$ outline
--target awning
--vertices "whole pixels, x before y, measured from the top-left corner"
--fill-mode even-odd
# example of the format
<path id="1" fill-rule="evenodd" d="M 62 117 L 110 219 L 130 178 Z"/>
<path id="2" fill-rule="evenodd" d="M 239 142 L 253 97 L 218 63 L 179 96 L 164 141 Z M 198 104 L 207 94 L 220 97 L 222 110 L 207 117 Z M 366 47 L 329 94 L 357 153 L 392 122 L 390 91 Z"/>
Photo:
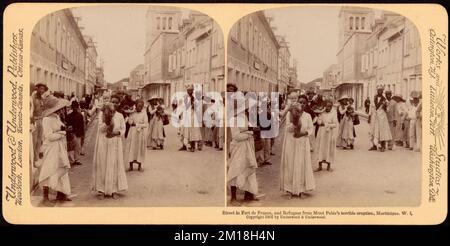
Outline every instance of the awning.
<path id="1" fill-rule="evenodd" d="M 349 81 L 342 83 L 339 84 L 334 87 L 336 89 L 342 86 L 347 85 L 362 85 L 363 83 L 356 80 L 352 81 Z"/>
<path id="2" fill-rule="evenodd" d="M 140 87 L 140 89 L 148 89 L 152 87 L 156 87 L 160 85 L 162 86 L 166 85 L 170 85 L 171 83 L 167 81 L 154 81 L 156 82 L 151 82 L 144 85 L 145 86 Z"/>

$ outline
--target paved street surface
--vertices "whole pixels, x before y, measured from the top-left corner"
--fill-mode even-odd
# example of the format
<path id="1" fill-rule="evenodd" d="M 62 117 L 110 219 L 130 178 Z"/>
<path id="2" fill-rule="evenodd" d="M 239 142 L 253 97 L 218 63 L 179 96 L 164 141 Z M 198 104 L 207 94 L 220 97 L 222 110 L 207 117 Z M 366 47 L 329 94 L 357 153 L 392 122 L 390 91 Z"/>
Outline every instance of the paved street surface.
<path id="1" fill-rule="evenodd" d="M 127 172 L 128 190 L 118 199 L 108 198 L 100 201 L 94 192 L 91 192 L 92 182 L 92 162 L 95 139 L 97 129 L 95 120 L 88 129 L 85 149 L 86 155 L 80 160 L 84 165 L 73 167 L 70 171 L 70 179 L 72 190 L 77 196 L 70 202 L 56 204 L 56 206 L 79 207 L 90 207 L 94 206 L 103 207 L 115 206 L 120 207 L 130 206 L 143 207 L 155 207 L 159 206 L 170 207 L 181 207 L 224 206 L 224 151 L 218 151 L 214 148 L 205 146 L 202 151 L 197 151 L 193 153 L 185 151 L 178 151 L 180 144 L 176 129 L 170 125 L 165 126 L 166 136 L 166 142 L 163 150 L 148 150 L 147 160 L 144 166 L 144 172 L 133 171 Z M 32 196 L 32 204 L 38 207 L 42 199 L 41 190 L 37 189 Z M 127 169 L 129 164 L 125 164 Z"/>
<path id="2" fill-rule="evenodd" d="M 333 172 L 323 171 L 314 173 L 316 184 L 316 190 L 301 198 L 295 197 L 289 200 L 279 189 L 279 179 L 282 138 L 277 139 L 274 145 L 274 151 L 276 155 L 271 157 L 272 165 L 258 168 L 257 175 L 260 192 L 267 195 L 259 201 L 243 204 L 243 206 L 317 207 L 332 206 L 419 206 L 421 197 L 421 154 L 395 145 L 394 150 L 385 152 L 369 151 L 370 145 L 368 138 L 369 131 L 367 122 L 362 120 L 360 125 L 356 126 L 356 133 L 355 150 L 345 150 L 337 149 L 335 161 L 332 165 Z M 318 168 L 318 162 L 313 161 L 313 169 Z M 238 194 L 238 199 L 242 199 L 243 194 Z"/>

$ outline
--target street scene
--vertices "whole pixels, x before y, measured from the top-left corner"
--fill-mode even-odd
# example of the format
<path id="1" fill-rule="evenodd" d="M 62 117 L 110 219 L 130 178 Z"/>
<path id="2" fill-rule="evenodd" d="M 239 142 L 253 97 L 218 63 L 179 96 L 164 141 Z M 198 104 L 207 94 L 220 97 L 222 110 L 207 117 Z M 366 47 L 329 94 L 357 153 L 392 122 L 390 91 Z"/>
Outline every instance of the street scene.
<path id="1" fill-rule="evenodd" d="M 344 7 L 319 7 L 285 8 L 255 12 L 240 19 L 230 30 L 227 51 L 227 92 L 235 96 L 228 97 L 227 103 L 238 103 L 238 94 L 251 95 L 258 93 L 256 104 L 248 102 L 234 110 L 228 117 L 227 122 L 248 122 L 248 126 L 227 125 L 227 206 L 293 207 L 305 206 L 419 206 L 421 197 L 421 176 L 422 114 L 420 38 L 416 28 L 408 19 L 395 13 L 367 8 Z M 270 135 L 275 121 L 279 126 L 279 134 L 275 137 Z"/>
<path id="2" fill-rule="evenodd" d="M 206 110 L 213 105 L 223 106 L 225 85 L 224 80 L 224 58 L 223 35 L 217 24 L 207 15 L 191 10 L 166 7 L 130 6 L 101 6 L 66 9 L 49 14 L 38 22 L 33 31 L 31 42 L 31 78 L 30 85 L 31 97 L 30 140 L 33 144 L 30 153 L 30 176 L 32 204 L 39 207 L 202 207 L 224 205 L 225 191 L 224 187 L 225 129 L 223 122 L 223 110 Z M 207 114 L 209 121 L 203 119 Z"/>

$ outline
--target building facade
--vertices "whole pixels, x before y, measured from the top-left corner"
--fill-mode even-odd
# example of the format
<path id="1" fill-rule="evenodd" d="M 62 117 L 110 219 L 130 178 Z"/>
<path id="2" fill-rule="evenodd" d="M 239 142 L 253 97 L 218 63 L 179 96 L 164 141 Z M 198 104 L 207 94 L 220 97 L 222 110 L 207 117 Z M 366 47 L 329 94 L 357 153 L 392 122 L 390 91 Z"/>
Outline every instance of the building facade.
<path id="1" fill-rule="evenodd" d="M 143 64 L 139 64 L 141 65 L 136 66 L 130 73 L 128 88 L 132 95 L 139 95 L 141 89 L 144 85 L 145 70 L 145 66 Z"/>
<path id="2" fill-rule="evenodd" d="M 357 8 L 347 8 L 341 8 L 340 21 L 341 25 L 339 41 L 341 45 L 337 55 L 338 61 L 338 75 L 335 90 L 335 96 L 339 97 L 345 94 L 355 99 L 356 108 L 362 108 L 364 99 L 368 97 L 372 99 L 376 92 L 377 85 L 383 85 L 386 90 L 390 90 L 394 94 L 400 94 L 406 99 L 413 90 L 421 91 L 422 76 L 421 71 L 421 46 L 419 34 L 414 24 L 404 17 L 394 13 L 383 11 L 376 18 L 374 10 Z"/>
<path id="3" fill-rule="evenodd" d="M 66 9 L 60 11 L 54 12 L 41 19 L 33 29 L 31 38 L 30 79 L 32 84 L 43 83 L 48 86 L 50 91 L 61 91 L 69 95 L 73 92 L 77 97 L 81 97 L 85 93 L 86 83 L 86 78 L 85 69 L 87 44 L 83 37 L 76 20 L 70 10 Z"/>
<path id="4" fill-rule="evenodd" d="M 323 75 L 323 79 L 319 89 L 324 96 L 330 96 L 334 95 L 334 90 L 336 86 L 338 83 L 338 78 L 340 75 L 339 70 L 337 64 L 332 64 L 324 71 Z"/>
<path id="5" fill-rule="evenodd" d="M 85 73 L 85 78 L 86 84 L 85 93 L 90 94 L 95 92 L 96 79 L 97 59 L 98 56 L 96 48 L 94 42 L 92 38 L 88 36 L 84 36 L 87 46 L 86 52 Z"/>
<path id="6" fill-rule="evenodd" d="M 146 14 L 146 33 L 145 50 L 144 54 L 145 60 L 144 64 L 145 66 L 145 85 L 142 90 L 143 98 L 147 100 L 153 97 L 163 98 L 166 104 L 168 104 L 170 97 L 170 81 L 168 81 L 169 51 L 170 45 L 178 34 L 181 20 L 181 12 L 179 9 L 167 7 L 150 7 Z"/>
<path id="7" fill-rule="evenodd" d="M 228 42 L 227 71 L 228 82 L 236 83 L 241 91 L 268 92 L 272 92 L 279 91 L 278 84 L 278 54 L 280 47 L 271 27 L 263 11 L 259 11 L 246 16 L 242 18 L 231 28 Z"/>
<path id="8" fill-rule="evenodd" d="M 290 67 L 291 56 L 288 44 L 285 39 L 284 37 L 278 36 L 277 35 L 277 39 L 280 46 L 278 54 L 278 82 L 279 92 L 283 93 L 284 94 L 286 93 L 290 82 L 290 72 L 289 70 L 291 66 Z"/>
<path id="9" fill-rule="evenodd" d="M 184 92 L 186 84 L 197 84 L 198 88 L 203 90 L 204 93 L 211 91 L 215 91 L 219 92 L 224 91 L 224 53 L 223 36 L 220 27 L 208 16 L 198 12 L 192 11 L 187 19 L 182 20 L 179 33 L 169 45 L 169 57 L 168 76 L 171 86 L 171 96 L 176 92 Z"/>

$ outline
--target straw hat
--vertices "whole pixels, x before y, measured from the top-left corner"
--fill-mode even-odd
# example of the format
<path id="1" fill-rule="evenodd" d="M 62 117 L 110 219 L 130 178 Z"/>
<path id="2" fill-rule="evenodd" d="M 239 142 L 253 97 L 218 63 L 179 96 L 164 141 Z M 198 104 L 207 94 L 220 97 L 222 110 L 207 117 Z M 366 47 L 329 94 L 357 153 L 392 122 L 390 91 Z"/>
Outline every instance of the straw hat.
<path id="1" fill-rule="evenodd" d="M 342 95 L 340 99 L 337 101 L 340 101 L 346 99 L 351 99 L 345 94 L 343 95 Z"/>
<path id="2" fill-rule="evenodd" d="M 421 96 L 421 92 L 417 91 L 412 91 L 410 96 L 413 98 L 419 98 L 420 100 Z"/>
<path id="3" fill-rule="evenodd" d="M 377 90 L 382 89 L 383 91 L 385 87 L 384 86 L 380 84 L 381 85 L 377 85 L 376 88 Z"/>
<path id="4" fill-rule="evenodd" d="M 402 96 L 403 95 L 397 94 L 395 95 L 391 98 L 397 102 L 401 102 L 399 101 L 405 102 L 405 101 Z"/>
<path id="5" fill-rule="evenodd" d="M 313 112 L 319 114 L 324 112 L 325 110 L 325 108 L 323 107 L 319 107 L 315 109 L 313 109 Z"/>
<path id="6" fill-rule="evenodd" d="M 160 99 L 160 98 L 156 96 L 152 96 L 148 101 L 148 102 L 152 102 L 151 101 Z"/>
<path id="7" fill-rule="evenodd" d="M 227 90 L 228 92 L 228 88 L 232 89 L 233 93 L 234 92 L 238 91 L 238 88 L 236 84 L 234 83 L 227 83 Z"/>
<path id="8" fill-rule="evenodd" d="M 46 84 L 42 83 L 38 83 L 34 86 L 36 87 L 34 88 L 43 87 L 47 90 L 48 90 L 48 86 Z"/>
<path id="9" fill-rule="evenodd" d="M 64 99 L 60 99 L 56 97 L 52 96 L 49 96 L 46 100 L 45 104 L 45 108 L 46 108 L 43 112 L 43 117 L 46 117 L 59 110 L 70 105 L 70 103 L 68 100 Z"/>

